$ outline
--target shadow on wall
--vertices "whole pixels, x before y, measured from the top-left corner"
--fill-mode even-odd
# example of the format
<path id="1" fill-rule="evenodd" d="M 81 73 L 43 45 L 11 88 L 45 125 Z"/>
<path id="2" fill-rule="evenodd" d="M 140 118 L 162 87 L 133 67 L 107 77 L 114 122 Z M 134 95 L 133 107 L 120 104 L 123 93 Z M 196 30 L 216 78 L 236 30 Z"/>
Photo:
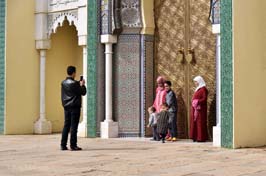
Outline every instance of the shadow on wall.
<path id="1" fill-rule="evenodd" d="M 178 105 L 177 124 L 178 138 L 188 138 L 188 118 L 187 120 L 188 112 L 188 107 L 187 107 L 183 97 L 184 91 L 183 89 L 179 89 L 177 92 L 177 97 L 178 101 L 177 103 Z"/>
<path id="2" fill-rule="evenodd" d="M 207 122 L 208 134 L 209 140 L 211 140 L 212 142 L 213 138 L 213 126 L 217 125 L 216 124 L 216 94 L 214 94 L 212 98 L 211 96 L 211 102 L 209 106 L 207 107 L 209 107 L 208 112 Z"/>

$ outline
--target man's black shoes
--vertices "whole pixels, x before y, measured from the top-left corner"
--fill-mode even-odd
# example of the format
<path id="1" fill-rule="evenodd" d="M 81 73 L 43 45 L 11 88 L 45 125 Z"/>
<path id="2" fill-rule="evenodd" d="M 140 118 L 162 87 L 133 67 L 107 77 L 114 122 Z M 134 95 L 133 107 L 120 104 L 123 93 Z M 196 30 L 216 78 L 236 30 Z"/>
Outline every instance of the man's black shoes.
<path id="1" fill-rule="evenodd" d="M 72 152 L 73 151 L 78 151 L 83 149 L 77 146 L 74 147 L 71 147 Z"/>
<path id="2" fill-rule="evenodd" d="M 73 147 L 71 147 L 71 151 L 78 151 L 83 149 L 77 146 Z M 69 149 L 65 146 L 61 146 L 61 150 L 64 151 Z"/>
<path id="3" fill-rule="evenodd" d="M 61 150 L 64 151 L 64 150 L 68 150 L 69 149 L 65 146 L 61 146 Z"/>

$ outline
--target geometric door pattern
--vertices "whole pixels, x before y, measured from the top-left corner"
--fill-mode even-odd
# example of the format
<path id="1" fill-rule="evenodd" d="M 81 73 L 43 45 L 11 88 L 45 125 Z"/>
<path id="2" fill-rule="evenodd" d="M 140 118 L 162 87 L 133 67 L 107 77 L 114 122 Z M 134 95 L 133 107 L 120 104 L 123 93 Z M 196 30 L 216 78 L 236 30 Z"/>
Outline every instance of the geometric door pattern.
<path id="1" fill-rule="evenodd" d="M 178 128 L 178 138 L 187 138 L 189 129 L 189 119 L 191 103 L 191 99 L 195 88 L 193 80 L 195 76 L 200 75 L 204 78 L 209 92 L 208 101 L 208 128 L 210 139 L 212 134 L 212 127 L 216 122 L 216 80 L 216 41 L 215 37 L 212 33 L 211 23 L 208 18 L 210 1 L 208 0 L 155 0 L 155 71 L 155 75 L 161 75 L 172 82 L 172 89 L 176 92 L 178 99 L 178 118 L 177 122 Z"/>

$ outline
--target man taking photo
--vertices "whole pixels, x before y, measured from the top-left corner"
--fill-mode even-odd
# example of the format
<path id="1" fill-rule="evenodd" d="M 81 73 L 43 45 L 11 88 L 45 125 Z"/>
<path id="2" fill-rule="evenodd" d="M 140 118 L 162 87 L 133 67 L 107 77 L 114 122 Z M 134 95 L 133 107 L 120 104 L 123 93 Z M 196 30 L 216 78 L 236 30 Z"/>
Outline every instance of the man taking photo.
<path id="1" fill-rule="evenodd" d="M 68 134 L 71 128 L 70 145 L 70 147 L 72 151 L 81 150 L 83 149 L 77 146 L 77 134 L 78 126 L 80 118 L 80 114 L 82 101 L 81 96 L 87 95 L 86 94 L 85 80 L 81 77 L 80 81 L 76 81 L 75 79 L 76 75 L 76 68 L 73 66 L 68 66 L 67 71 L 67 75 L 68 75 L 66 79 L 62 81 L 61 86 L 61 96 L 62 104 L 64 108 L 64 114 L 65 118 L 64 125 L 62 133 L 61 146 L 61 150 L 68 150 L 67 146 Z"/>

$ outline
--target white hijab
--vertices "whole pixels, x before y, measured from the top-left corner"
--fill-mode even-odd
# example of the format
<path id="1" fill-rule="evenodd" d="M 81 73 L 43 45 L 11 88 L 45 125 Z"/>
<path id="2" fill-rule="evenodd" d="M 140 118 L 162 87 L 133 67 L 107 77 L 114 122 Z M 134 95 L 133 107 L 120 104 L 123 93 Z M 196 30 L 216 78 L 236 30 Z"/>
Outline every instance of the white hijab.
<path id="1" fill-rule="evenodd" d="M 196 87 L 195 92 L 199 89 L 206 86 L 206 84 L 204 80 L 201 76 L 196 76 L 193 80 L 197 82 L 199 84 L 197 88 Z"/>

